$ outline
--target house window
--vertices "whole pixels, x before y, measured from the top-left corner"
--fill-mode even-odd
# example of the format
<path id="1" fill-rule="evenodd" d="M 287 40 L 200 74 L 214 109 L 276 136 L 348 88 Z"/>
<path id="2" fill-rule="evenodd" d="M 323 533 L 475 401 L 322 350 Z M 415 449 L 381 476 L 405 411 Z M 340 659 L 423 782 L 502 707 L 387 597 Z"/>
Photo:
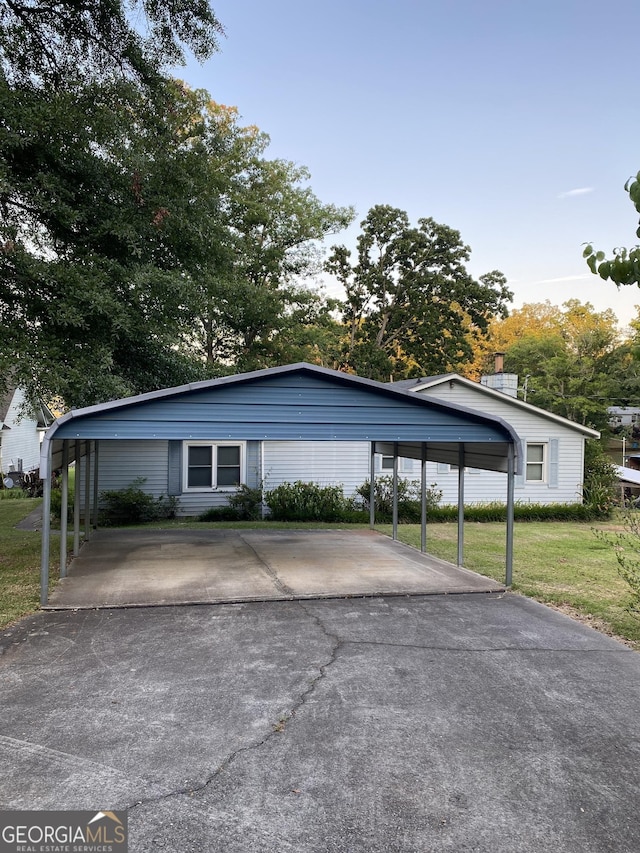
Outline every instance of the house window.
<path id="1" fill-rule="evenodd" d="M 185 444 L 185 488 L 189 490 L 200 490 L 234 488 L 244 481 L 244 444 L 198 442 Z"/>
<path id="2" fill-rule="evenodd" d="M 528 443 L 526 449 L 526 481 L 542 483 L 546 482 L 546 445 L 542 443 Z"/>
<path id="3" fill-rule="evenodd" d="M 391 455 L 381 455 L 379 458 L 379 470 L 383 472 L 393 472 L 394 464 L 394 457 Z M 398 457 L 398 471 L 401 473 L 414 473 L 414 460 L 406 457 Z"/>

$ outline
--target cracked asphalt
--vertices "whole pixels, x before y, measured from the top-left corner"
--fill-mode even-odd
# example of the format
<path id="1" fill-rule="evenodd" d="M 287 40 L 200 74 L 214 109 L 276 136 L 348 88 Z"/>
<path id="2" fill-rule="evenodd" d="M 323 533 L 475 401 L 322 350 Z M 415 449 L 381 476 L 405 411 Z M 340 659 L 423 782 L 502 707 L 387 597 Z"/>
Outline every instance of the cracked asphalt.
<path id="1" fill-rule="evenodd" d="M 0 638 L 0 806 L 15 809 L 128 809 L 131 851 L 223 851 L 227 853 L 419 853 L 435 851 L 622 853 L 640 850 L 637 810 L 640 775 L 640 655 L 549 608 L 510 593 L 282 602 L 40 613 L 5 631 Z"/>

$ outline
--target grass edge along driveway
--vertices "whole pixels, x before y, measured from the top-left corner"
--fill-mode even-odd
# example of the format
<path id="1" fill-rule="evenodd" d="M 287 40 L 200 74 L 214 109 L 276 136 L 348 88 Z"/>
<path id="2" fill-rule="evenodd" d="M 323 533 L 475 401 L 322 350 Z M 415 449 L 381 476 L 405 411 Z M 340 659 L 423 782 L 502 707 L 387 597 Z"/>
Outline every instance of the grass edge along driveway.
<path id="1" fill-rule="evenodd" d="M 629 609 L 631 599 L 629 589 L 618 573 L 614 550 L 595 537 L 591 528 L 612 529 L 609 523 L 521 522 L 515 525 L 513 590 L 547 604 L 557 607 L 600 630 L 625 640 L 640 651 L 640 615 Z M 15 529 L 15 525 L 39 505 L 37 500 L 0 500 L 0 629 L 37 610 L 39 605 L 40 533 Z M 465 564 L 468 569 L 504 582 L 505 525 L 501 523 L 467 523 L 465 527 Z M 451 562 L 456 560 L 457 528 L 453 523 L 430 524 L 427 533 L 429 552 Z M 420 547 L 420 529 L 418 525 L 399 525 L 399 540 L 415 547 Z M 221 525 L 182 519 L 153 525 L 157 527 L 214 528 Z M 352 527 L 349 525 L 279 523 L 277 527 Z M 231 527 L 277 526 L 272 522 L 224 524 Z M 55 544 L 52 550 L 51 584 L 55 584 Z M 378 531 L 391 535 L 391 525 L 377 525 Z"/>

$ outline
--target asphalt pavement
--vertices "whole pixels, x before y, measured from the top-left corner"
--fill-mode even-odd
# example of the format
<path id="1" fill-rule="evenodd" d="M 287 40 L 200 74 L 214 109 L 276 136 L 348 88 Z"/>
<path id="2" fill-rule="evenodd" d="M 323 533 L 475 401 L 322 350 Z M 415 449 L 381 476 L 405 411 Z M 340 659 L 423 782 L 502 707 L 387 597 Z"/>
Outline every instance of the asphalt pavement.
<path id="1" fill-rule="evenodd" d="M 637 810 L 640 779 L 640 655 L 549 608 L 513 594 L 463 595 L 276 602 L 139 609 L 43 612 L 23 621 L 0 635 L 0 805 L 15 809 L 128 809 L 131 851 L 223 851 L 227 853 L 408 853 L 434 851 L 622 853 L 640 850 Z"/>

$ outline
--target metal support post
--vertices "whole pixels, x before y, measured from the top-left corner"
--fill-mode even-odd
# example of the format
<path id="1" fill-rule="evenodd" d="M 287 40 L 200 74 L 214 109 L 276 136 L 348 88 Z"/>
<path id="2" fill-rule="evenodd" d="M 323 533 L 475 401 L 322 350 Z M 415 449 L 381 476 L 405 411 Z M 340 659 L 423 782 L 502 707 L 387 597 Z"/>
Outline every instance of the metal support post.
<path id="1" fill-rule="evenodd" d="M 62 460 L 61 500 L 60 539 L 60 569 L 59 567 L 60 578 L 66 577 L 67 554 L 68 503 L 69 445 L 68 439 L 63 441 Z"/>
<path id="2" fill-rule="evenodd" d="M 421 445 L 421 552 L 426 554 L 427 536 L 426 538 L 427 523 L 426 474 L 427 452 L 427 445 L 424 441 Z"/>
<path id="3" fill-rule="evenodd" d="M 457 566 L 464 566 L 464 469 L 465 457 L 463 444 L 458 444 L 458 521 L 457 554 Z"/>
<path id="4" fill-rule="evenodd" d="M 506 568 L 505 585 L 509 588 L 512 584 L 513 562 L 514 526 L 514 511 L 515 471 L 514 448 L 513 444 L 510 444 L 508 450 L 507 496 L 506 533 Z"/>
<path id="5" fill-rule="evenodd" d="M 393 540 L 397 540 L 398 536 L 398 443 L 394 441 L 393 448 L 393 500 L 392 523 L 392 536 Z"/>

